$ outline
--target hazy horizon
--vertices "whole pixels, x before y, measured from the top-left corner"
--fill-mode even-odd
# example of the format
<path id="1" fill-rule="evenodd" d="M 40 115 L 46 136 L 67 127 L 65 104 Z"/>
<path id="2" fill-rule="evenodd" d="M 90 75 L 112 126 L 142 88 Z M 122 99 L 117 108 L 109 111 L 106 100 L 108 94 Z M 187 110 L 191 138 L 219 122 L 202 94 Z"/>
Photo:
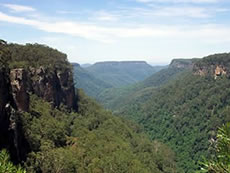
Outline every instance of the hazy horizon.
<path id="1" fill-rule="evenodd" d="M 128 60 L 128 62 L 131 61 L 129 62 L 134 61 L 144 61 L 148 64 L 154 66 L 162 66 L 169 65 L 170 64 L 172 60 L 169 62 L 161 62 L 163 63 L 159 62 L 159 63 L 150 62 L 143 60 Z M 114 60 L 108 60 L 110 61 L 104 60 L 106 61 L 98 61 L 90 63 L 85 63 L 71 62 L 69 63 L 77 63 L 81 65 L 81 66 L 84 65 L 92 65 L 96 63 L 103 62 L 124 62 L 127 60 L 121 60 L 123 61 L 117 60 L 112 61 Z"/>

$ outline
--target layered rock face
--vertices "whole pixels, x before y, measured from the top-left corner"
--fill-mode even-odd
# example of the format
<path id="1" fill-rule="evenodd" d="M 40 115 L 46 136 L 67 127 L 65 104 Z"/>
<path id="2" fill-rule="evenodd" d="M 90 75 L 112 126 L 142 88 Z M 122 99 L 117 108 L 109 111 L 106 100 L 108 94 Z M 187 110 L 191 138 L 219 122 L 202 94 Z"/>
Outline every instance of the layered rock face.
<path id="1" fill-rule="evenodd" d="M 29 150 L 28 145 L 24 137 L 23 133 L 19 119 L 20 119 L 20 115 L 18 111 L 17 112 L 17 107 L 14 101 L 11 89 L 9 74 L 8 70 L 4 69 L 0 69 L 0 148 L 6 148 L 10 151 L 12 159 L 15 161 L 24 160 L 27 152 Z"/>
<path id="2" fill-rule="evenodd" d="M 73 83 L 72 75 L 70 71 L 66 70 L 63 72 L 57 70 L 51 71 L 42 67 L 37 69 L 31 68 L 27 71 L 21 68 L 16 69 L 12 69 L 10 73 L 10 78 L 14 99 L 18 109 L 24 111 L 28 111 L 29 107 L 28 108 L 29 102 L 29 93 L 34 94 L 42 98 L 46 101 L 50 102 L 54 107 L 58 107 L 62 104 L 66 105 L 70 109 L 77 110 L 75 95 L 75 91 Z"/>
<path id="3" fill-rule="evenodd" d="M 170 64 L 169 67 L 172 68 L 177 68 L 186 69 L 184 68 L 188 69 L 192 69 L 194 65 L 194 63 L 198 60 L 196 59 L 173 59 Z"/>
<path id="4" fill-rule="evenodd" d="M 193 72 L 195 75 L 206 76 L 210 76 L 216 79 L 221 76 L 226 76 L 224 77 L 230 78 L 230 53 L 224 53 L 220 54 L 216 54 L 205 57 L 196 63 L 195 64 L 193 68 Z"/>
<path id="5" fill-rule="evenodd" d="M 195 75 L 204 76 L 211 76 L 215 78 L 213 79 L 217 79 L 219 76 L 223 76 L 230 77 L 230 71 L 226 69 L 229 69 L 223 65 L 216 63 L 217 64 L 207 65 L 202 65 L 198 64 L 194 65 L 193 71 Z"/>

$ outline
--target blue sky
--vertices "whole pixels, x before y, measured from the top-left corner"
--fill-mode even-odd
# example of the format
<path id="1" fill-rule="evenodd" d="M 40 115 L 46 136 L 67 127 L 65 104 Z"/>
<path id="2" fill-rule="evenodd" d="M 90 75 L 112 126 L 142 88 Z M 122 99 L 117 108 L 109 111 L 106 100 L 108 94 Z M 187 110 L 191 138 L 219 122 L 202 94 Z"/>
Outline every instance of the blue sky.
<path id="1" fill-rule="evenodd" d="M 9 42 L 14 42 L 23 44 L 28 43 L 37 43 L 46 44 L 59 50 L 66 53 L 71 62 L 86 63 L 93 63 L 98 61 L 113 60 L 144 60 L 150 63 L 157 64 L 165 64 L 170 62 L 174 58 L 185 58 L 202 57 L 213 53 L 230 52 L 230 0 L 38 0 L 0 0 L 0 38 L 4 39 Z"/>

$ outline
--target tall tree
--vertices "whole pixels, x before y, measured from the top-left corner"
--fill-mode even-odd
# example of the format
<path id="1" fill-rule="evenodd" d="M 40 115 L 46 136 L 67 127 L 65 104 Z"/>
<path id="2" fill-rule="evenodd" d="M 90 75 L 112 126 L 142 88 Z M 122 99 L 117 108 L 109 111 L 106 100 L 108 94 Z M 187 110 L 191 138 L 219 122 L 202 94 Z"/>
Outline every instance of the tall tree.
<path id="1" fill-rule="evenodd" d="M 10 59 L 11 58 L 10 53 L 8 49 L 7 42 L 3 40 L 0 39 L 0 67 L 2 68 L 7 67 L 7 63 Z"/>

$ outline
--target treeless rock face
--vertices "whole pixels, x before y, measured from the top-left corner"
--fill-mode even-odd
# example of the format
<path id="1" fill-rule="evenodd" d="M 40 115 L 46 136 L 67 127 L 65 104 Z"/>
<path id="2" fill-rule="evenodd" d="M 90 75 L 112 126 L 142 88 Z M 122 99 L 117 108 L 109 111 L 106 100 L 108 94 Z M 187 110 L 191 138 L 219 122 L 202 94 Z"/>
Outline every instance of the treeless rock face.
<path id="1" fill-rule="evenodd" d="M 14 69 L 10 71 L 10 79 L 11 83 L 12 91 L 13 96 L 18 109 L 19 110 L 24 111 L 28 111 L 29 107 L 29 95 L 27 89 L 27 73 L 24 69 L 20 68 L 18 69 Z"/>
<path id="2" fill-rule="evenodd" d="M 10 74 L 10 78 L 14 99 L 17 105 L 18 109 L 24 111 L 28 111 L 29 107 L 28 108 L 29 102 L 29 92 L 36 95 L 51 103 L 55 107 L 59 107 L 61 103 L 65 105 L 70 109 L 77 110 L 76 102 L 75 91 L 71 72 L 67 70 L 63 72 L 55 70 L 51 71 L 42 67 L 38 69 L 31 68 L 27 71 L 20 68 L 11 70 Z"/>
<path id="3" fill-rule="evenodd" d="M 24 137 L 22 130 L 18 122 L 18 120 L 19 114 L 18 114 L 16 105 L 13 98 L 9 76 L 9 71 L 5 69 L 0 69 L 0 137 L 1 135 L 0 142 L 0 149 L 5 148 L 9 150 L 11 154 L 11 158 L 15 161 L 24 160 L 27 152 L 29 149 L 27 142 Z M 18 87 L 20 86 L 15 83 L 16 86 Z M 21 89 L 22 88 L 17 88 L 17 89 Z"/>
<path id="4" fill-rule="evenodd" d="M 192 69 L 194 65 L 194 61 L 191 59 L 173 59 L 170 64 L 169 67 L 178 68 Z"/>
<path id="5" fill-rule="evenodd" d="M 197 66 L 195 65 L 193 69 L 193 73 L 196 75 L 202 76 L 206 76 L 209 75 L 214 76 L 214 79 L 217 79 L 218 75 L 219 76 L 225 75 L 229 77 L 228 74 L 229 76 L 229 74 L 227 70 L 223 65 L 213 64 L 214 65 L 206 66 L 201 66 L 203 67 Z"/>
<path id="6" fill-rule="evenodd" d="M 193 73 L 196 75 L 203 76 L 207 75 L 206 74 L 205 70 L 201 69 L 197 70 Z"/>
<path id="7" fill-rule="evenodd" d="M 226 69 L 224 67 L 217 65 L 216 69 L 215 70 L 215 79 L 219 76 L 224 75 L 228 74 L 227 73 Z"/>

